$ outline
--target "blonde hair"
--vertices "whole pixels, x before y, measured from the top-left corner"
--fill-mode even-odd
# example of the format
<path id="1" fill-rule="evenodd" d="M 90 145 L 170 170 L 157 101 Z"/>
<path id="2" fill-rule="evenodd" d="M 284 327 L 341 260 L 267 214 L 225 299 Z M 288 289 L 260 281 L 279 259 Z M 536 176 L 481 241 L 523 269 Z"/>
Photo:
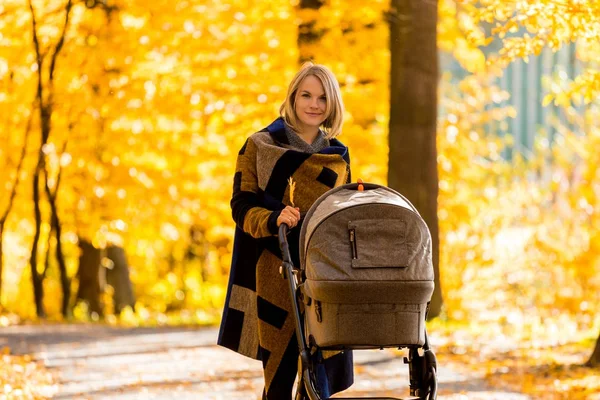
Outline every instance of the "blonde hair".
<path id="1" fill-rule="evenodd" d="M 311 75 L 316 77 L 321 83 L 324 89 L 326 100 L 326 108 L 325 112 L 326 118 L 322 124 L 322 127 L 328 139 L 332 139 L 341 133 L 343 121 L 344 107 L 338 82 L 332 72 L 325 66 L 306 61 L 290 83 L 285 100 L 280 108 L 280 114 L 288 125 L 295 131 L 299 132 L 298 118 L 295 109 L 295 102 L 296 94 L 301 83 L 306 77 Z"/>

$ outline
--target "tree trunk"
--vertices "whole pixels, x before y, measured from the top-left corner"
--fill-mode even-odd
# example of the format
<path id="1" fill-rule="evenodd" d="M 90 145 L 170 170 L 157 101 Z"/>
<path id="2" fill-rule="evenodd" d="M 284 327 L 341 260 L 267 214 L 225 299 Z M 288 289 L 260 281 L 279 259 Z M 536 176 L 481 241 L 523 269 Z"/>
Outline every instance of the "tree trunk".
<path id="1" fill-rule="evenodd" d="M 439 245 L 437 208 L 438 186 L 436 138 L 438 63 L 436 36 L 437 14 L 437 0 L 391 0 L 390 23 L 391 78 L 390 87 L 389 156 L 388 185 L 406 196 L 419 211 L 430 229 L 432 240 L 432 255 L 435 277 L 435 289 L 430 307 L 429 318 L 438 317 L 442 304 L 441 289 L 439 275 Z"/>
<path id="2" fill-rule="evenodd" d="M 33 198 L 34 206 L 35 230 L 30 257 L 30 269 L 36 309 L 36 313 L 39 318 L 45 318 L 46 314 L 44 309 L 43 300 L 44 295 L 43 290 L 43 275 L 39 274 L 37 270 L 38 247 L 41 231 L 41 227 L 42 219 L 40 205 L 39 176 L 40 166 L 39 163 L 34 173 L 33 180 Z"/>
<path id="3" fill-rule="evenodd" d="M 62 229 L 59 218 L 56 203 L 56 198 L 58 190 L 58 183 L 57 185 L 55 193 L 52 193 L 48 185 L 48 175 L 46 172 L 45 189 L 51 208 L 51 231 L 54 231 L 56 239 L 56 256 L 59 269 L 62 294 L 62 302 L 61 313 L 67 319 L 70 315 L 70 306 L 69 308 L 71 293 L 71 282 L 68 276 L 65 258 L 62 249 L 61 237 L 62 233 Z"/>
<path id="4" fill-rule="evenodd" d="M 587 366 L 596 367 L 600 367 L 600 334 L 597 340 L 594 351 L 590 358 L 587 362 L 586 364 Z"/>
<path id="5" fill-rule="evenodd" d="M 50 54 L 43 51 L 38 35 L 36 15 L 32 0 L 28 1 L 31 17 L 32 39 L 35 51 L 37 68 L 36 100 L 39 107 L 40 129 L 41 137 L 37 163 L 33 177 L 33 193 L 35 220 L 35 230 L 30 259 L 31 274 L 37 313 L 38 317 L 45 317 L 45 312 L 43 306 L 43 280 L 46 274 L 37 274 L 37 253 L 42 219 L 40 205 L 39 181 L 41 172 L 45 169 L 45 155 L 42 150 L 47 143 L 51 132 L 52 112 L 53 114 L 54 75 L 59 54 L 64 46 L 66 34 L 70 19 L 70 14 L 73 4 L 72 0 L 67 0 L 64 9 L 64 21 L 61 34 L 51 54 L 47 71 L 46 83 L 44 85 L 44 59 L 46 54 Z"/>
<path id="6" fill-rule="evenodd" d="M 79 301 L 85 301 L 88 305 L 88 310 L 89 314 L 96 313 L 99 317 L 103 316 L 103 305 L 101 301 L 101 295 L 103 283 L 100 277 L 102 255 L 101 250 L 96 248 L 89 242 L 80 238 L 79 243 L 80 252 L 78 272 L 77 275 L 79 282 L 78 291 L 76 297 L 76 303 Z"/>
<path id="7" fill-rule="evenodd" d="M 129 273 L 129 266 L 126 257 L 125 250 L 121 247 L 113 246 L 109 246 L 106 251 L 106 255 L 113 263 L 113 267 L 106 271 L 106 278 L 107 284 L 111 285 L 114 289 L 113 296 L 114 313 L 118 315 L 125 307 L 130 306 L 134 311 L 135 307 L 135 299 Z"/>

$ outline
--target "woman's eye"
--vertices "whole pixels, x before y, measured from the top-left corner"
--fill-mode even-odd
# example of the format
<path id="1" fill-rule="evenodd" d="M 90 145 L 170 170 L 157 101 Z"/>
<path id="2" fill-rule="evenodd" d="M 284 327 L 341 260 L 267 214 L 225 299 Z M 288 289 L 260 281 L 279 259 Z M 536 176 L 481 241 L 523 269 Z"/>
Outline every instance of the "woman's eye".
<path id="1" fill-rule="evenodd" d="M 326 101 L 326 98 L 325 97 L 321 97 L 320 100 L 325 101 Z"/>
<path id="2" fill-rule="evenodd" d="M 303 95 L 302 93 L 302 97 L 308 98 L 309 97 L 310 97 L 308 94 L 304 93 Z"/>

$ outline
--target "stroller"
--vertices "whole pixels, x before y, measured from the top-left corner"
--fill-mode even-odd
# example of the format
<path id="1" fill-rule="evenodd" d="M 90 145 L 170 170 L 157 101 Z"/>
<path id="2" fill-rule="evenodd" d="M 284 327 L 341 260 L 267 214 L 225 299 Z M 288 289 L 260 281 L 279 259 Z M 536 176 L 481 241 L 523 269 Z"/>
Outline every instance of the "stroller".
<path id="1" fill-rule="evenodd" d="M 408 348 L 408 355 L 403 361 L 409 365 L 410 395 L 420 399 L 435 400 L 437 393 L 436 358 L 429 346 L 425 324 L 430 299 L 434 288 L 431 255 L 431 238 L 428 228 L 416 209 L 404 196 L 385 186 L 359 182 L 344 185 L 330 190 L 321 196 L 306 214 L 300 233 L 300 268 L 295 268 L 292 262 L 286 237 L 289 226 L 281 224 L 279 230 L 279 243 L 283 256 L 283 264 L 279 272 L 288 280 L 296 333 L 300 354 L 298 387 L 295 399 L 323 400 L 316 385 L 316 350 L 331 350 Z"/>

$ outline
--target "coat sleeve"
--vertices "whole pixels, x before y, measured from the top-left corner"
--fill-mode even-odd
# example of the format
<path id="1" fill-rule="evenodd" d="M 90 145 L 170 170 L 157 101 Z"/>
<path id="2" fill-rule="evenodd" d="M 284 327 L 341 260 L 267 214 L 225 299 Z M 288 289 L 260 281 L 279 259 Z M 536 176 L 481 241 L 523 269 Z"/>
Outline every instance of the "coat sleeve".
<path id="1" fill-rule="evenodd" d="M 256 163 L 257 148 L 253 140 L 249 138 L 239 152 L 236 164 L 236 170 L 234 178 L 233 193 L 230 204 L 233 218 L 238 227 L 248 234 L 255 238 L 259 238 L 271 236 L 277 233 L 278 229 L 277 224 L 277 219 L 280 214 L 280 210 L 271 210 L 264 208 L 258 194 L 259 192 Z"/>

